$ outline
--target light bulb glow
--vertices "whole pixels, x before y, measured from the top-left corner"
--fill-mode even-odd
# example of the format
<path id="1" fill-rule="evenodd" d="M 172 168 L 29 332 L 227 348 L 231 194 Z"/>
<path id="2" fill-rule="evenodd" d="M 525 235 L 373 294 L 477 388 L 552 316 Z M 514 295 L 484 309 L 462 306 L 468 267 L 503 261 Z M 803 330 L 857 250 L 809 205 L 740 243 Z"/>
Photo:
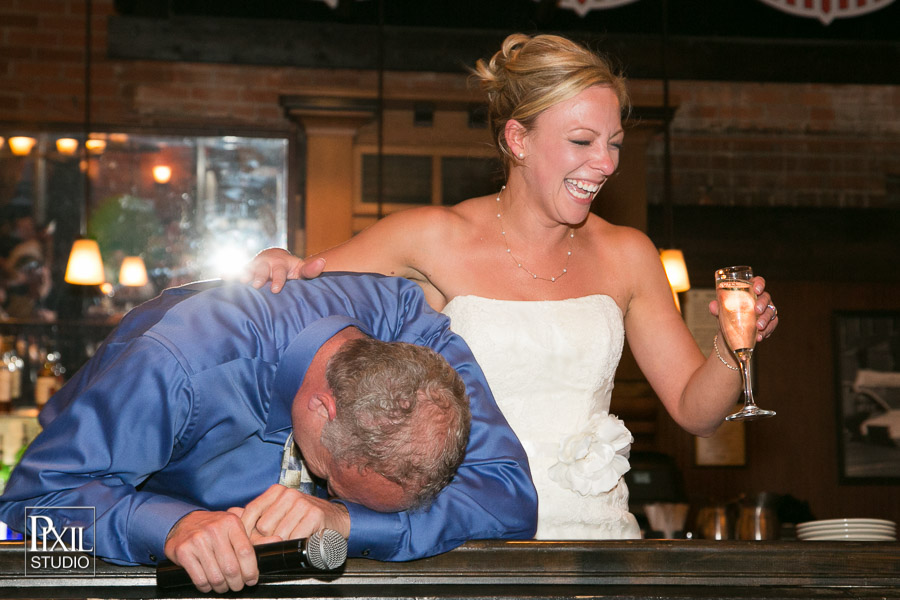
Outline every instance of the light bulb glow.
<path id="1" fill-rule="evenodd" d="M 58 151 L 62 154 L 67 155 L 73 155 L 78 147 L 78 141 L 73 138 L 60 138 L 56 140 L 56 147 Z"/>
<path id="2" fill-rule="evenodd" d="M 171 167 L 164 165 L 158 165 L 154 166 L 152 170 L 154 179 L 157 183 L 164 184 L 169 182 L 171 178 L 172 172 Z"/>
<path id="3" fill-rule="evenodd" d="M 210 249 L 208 261 L 210 272 L 214 277 L 221 277 L 225 279 L 233 278 L 238 276 L 245 265 L 252 257 L 245 247 L 237 243 L 220 242 Z"/>
<path id="4" fill-rule="evenodd" d="M 690 289 L 690 283 L 686 266 L 683 254 L 681 250 L 671 249 L 664 249 L 660 251 L 660 256 L 670 285 L 675 292 L 683 292 Z"/>
<path id="5" fill-rule="evenodd" d="M 93 154 L 100 154 L 105 150 L 107 142 L 105 140 L 97 139 L 89 139 L 84 143 L 87 150 Z"/>
<path id="6" fill-rule="evenodd" d="M 10 137 L 8 141 L 12 153 L 17 156 L 24 156 L 29 154 L 36 143 L 36 139 L 31 137 L 23 136 Z"/>
<path id="7" fill-rule="evenodd" d="M 124 286 L 139 287 L 147 284 L 148 280 L 148 276 L 143 259 L 139 256 L 128 256 L 123 259 L 120 269 L 119 276 L 119 283 Z"/>
<path id="8" fill-rule="evenodd" d="M 64 278 L 66 282 L 79 285 L 99 285 L 105 282 L 105 276 L 99 246 L 95 240 L 79 239 L 74 242 L 69 258 Z"/>

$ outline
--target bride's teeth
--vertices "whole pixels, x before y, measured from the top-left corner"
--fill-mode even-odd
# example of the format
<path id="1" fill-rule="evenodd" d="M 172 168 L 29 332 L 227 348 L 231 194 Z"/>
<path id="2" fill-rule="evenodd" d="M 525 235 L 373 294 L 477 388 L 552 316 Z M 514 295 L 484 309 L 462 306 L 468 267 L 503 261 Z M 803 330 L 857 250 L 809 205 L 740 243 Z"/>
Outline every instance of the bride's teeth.
<path id="1" fill-rule="evenodd" d="M 590 194 L 596 193 L 599 189 L 600 185 L 585 183 L 580 181 L 568 180 L 570 184 L 577 188 Z"/>

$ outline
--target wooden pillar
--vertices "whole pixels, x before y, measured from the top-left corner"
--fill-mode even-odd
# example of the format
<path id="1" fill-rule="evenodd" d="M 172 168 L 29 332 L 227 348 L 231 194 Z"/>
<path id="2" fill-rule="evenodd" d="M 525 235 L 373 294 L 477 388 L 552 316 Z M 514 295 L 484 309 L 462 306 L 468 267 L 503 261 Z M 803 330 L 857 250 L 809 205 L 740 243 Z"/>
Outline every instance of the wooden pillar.
<path id="1" fill-rule="evenodd" d="M 308 256 L 342 243 L 352 236 L 354 160 L 353 149 L 358 129 L 376 117 L 375 100 L 316 96 L 289 96 L 281 100 L 288 115 L 303 127 L 306 135 L 305 233 L 305 243 L 298 238 L 295 242 L 294 254 Z"/>

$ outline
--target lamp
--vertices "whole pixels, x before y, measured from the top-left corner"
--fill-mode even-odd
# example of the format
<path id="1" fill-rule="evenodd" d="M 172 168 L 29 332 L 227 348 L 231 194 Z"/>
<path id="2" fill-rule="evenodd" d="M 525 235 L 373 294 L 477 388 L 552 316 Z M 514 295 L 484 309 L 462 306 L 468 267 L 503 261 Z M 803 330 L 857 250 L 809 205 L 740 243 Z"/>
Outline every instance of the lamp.
<path id="1" fill-rule="evenodd" d="M 683 254 L 681 250 L 673 249 L 660 249 L 660 257 L 664 267 L 672 292 L 674 302 L 679 311 L 681 310 L 678 295 L 679 292 L 690 290 L 690 283 Z"/>
<path id="2" fill-rule="evenodd" d="M 154 180 L 160 184 L 165 184 L 169 182 L 171 178 L 172 172 L 171 166 L 163 165 L 158 165 L 153 167 L 152 171 Z"/>
<path id="3" fill-rule="evenodd" d="M 665 125 L 663 132 L 663 160 L 664 180 L 663 184 L 666 234 L 670 248 L 666 249 L 660 249 L 660 255 L 673 295 L 674 302 L 679 311 L 681 310 L 678 293 L 689 290 L 690 283 L 682 250 L 674 249 L 674 221 L 671 141 L 671 123 L 672 119 L 669 94 L 669 80 L 667 64 L 668 38 L 668 0 L 663 0 L 661 6 L 661 15 L 662 27 L 661 62 L 663 93 L 663 102 Z"/>
<path id="4" fill-rule="evenodd" d="M 86 140 L 85 147 L 90 153 L 95 154 L 102 154 L 105 149 L 107 144 L 106 140 L 93 138 L 91 138 Z"/>
<path id="5" fill-rule="evenodd" d="M 105 282 L 105 276 L 99 246 L 95 240 L 81 238 L 74 241 L 68 261 L 64 278 L 67 283 L 79 285 L 99 285 Z"/>
<path id="6" fill-rule="evenodd" d="M 35 138 L 24 136 L 15 136 L 8 139 L 10 148 L 13 154 L 17 156 L 24 156 L 29 154 L 36 142 Z"/>
<path id="7" fill-rule="evenodd" d="M 78 285 L 90 286 L 99 285 L 105 282 L 105 275 L 99 247 L 96 241 L 85 237 L 87 222 L 87 213 L 89 208 L 91 192 L 89 167 L 90 157 L 89 149 L 90 135 L 90 118 L 91 98 L 90 94 L 91 70 L 91 54 L 90 50 L 91 34 L 91 0 L 87 0 L 85 4 L 85 104 L 84 108 L 85 114 L 84 124 L 85 142 L 82 147 L 82 157 L 85 164 L 84 178 L 83 205 L 81 213 L 80 233 L 81 237 L 75 240 L 71 249 L 64 278 L 67 283 Z"/>
<path id="8" fill-rule="evenodd" d="M 123 259 L 120 269 L 119 276 L 119 283 L 124 286 L 133 287 L 140 287 L 147 284 L 148 280 L 148 276 L 143 259 L 139 256 L 128 256 Z"/>
<path id="9" fill-rule="evenodd" d="M 62 154 L 67 155 L 74 155 L 75 152 L 78 146 L 78 141 L 74 138 L 60 138 L 56 140 L 56 147 L 58 151 Z"/>
<path id="10" fill-rule="evenodd" d="M 683 292 L 690 289 L 690 283 L 687 270 L 682 251 L 675 249 L 660 249 L 660 256 L 666 272 L 670 285 L 675 292 Z"/>

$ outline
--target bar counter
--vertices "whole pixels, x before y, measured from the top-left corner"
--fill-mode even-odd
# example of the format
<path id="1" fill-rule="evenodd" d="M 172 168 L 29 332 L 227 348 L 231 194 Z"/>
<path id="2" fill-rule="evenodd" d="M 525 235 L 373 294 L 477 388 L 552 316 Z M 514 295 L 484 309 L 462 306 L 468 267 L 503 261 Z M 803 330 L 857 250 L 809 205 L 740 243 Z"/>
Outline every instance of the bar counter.
<path id="1" fill-rule="evenodd" d="M 671 598 L 738 599 L 811 598 L 900 598 L 900 542 L 713 541 L 691 540 L 636 540 L 588 542 L 520 542 L 474 541 L 441 556 L 403 563 L 390 563 L 351 558 L 339 573 L 319 578 L 294 578 L 264 576 L 258 585 L 226 597 L 348 599 L 376 598 L 483 599 L 607 598 L 612 599 Z M 153 567 L 122 567 L 96 561 L 96 576 L 25 577 L 23 542 L 0 542 L 0 598 L 88 598 L 107 599 L 216 597 L 199 593 L 191 587 L 158 590 Z"/>

